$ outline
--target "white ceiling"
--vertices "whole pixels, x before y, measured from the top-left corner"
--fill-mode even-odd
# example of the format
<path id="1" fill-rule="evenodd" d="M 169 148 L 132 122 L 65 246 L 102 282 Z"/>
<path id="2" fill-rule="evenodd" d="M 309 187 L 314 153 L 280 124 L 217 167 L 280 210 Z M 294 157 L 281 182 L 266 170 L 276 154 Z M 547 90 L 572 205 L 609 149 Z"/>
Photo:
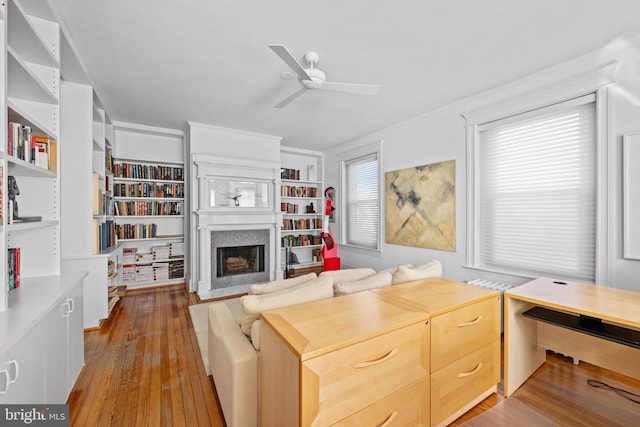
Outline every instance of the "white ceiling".
<path id="1" fill-rule="evenodd" d="M 52 0 L 95 85 L 96 92 L 112 120 L 185 130 L 186 120 L 280 136 L 287 145 L 323 150 L 605 46 L 619 36 L 634 36 L 640 29 L 640 0 L 327 0 L 323 1 L 283 0 L 162 0 L 146 1 L 118 0 L 98 1 L 76 0 Z M 309 49 L 320 53 L 319 66 L 331 81 L 379 84 L 381 88 L 375 97 L 324 91 L 308 92 L 281 110 L 272 106 L 301 88 L 296 79 L 282 80 L 279 74 L 289 68 L 268 48 L 268 44 L 284 44 L 300 61 Z"/>

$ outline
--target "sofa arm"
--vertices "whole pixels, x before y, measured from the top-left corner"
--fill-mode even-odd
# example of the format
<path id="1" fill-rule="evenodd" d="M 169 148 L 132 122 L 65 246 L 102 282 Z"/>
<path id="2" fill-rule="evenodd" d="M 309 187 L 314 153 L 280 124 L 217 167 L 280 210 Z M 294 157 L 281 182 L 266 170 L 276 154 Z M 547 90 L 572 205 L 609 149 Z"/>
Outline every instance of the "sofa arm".
<path id="1" fill-rule="evenodd" d="M 228 427 L 256 427 L 258 423 L 258 354 L 238 324 L 233 318 L 229 309 L 224 302 L 210 305 L 208 316 L 208 358 L 219 401 Z"/>

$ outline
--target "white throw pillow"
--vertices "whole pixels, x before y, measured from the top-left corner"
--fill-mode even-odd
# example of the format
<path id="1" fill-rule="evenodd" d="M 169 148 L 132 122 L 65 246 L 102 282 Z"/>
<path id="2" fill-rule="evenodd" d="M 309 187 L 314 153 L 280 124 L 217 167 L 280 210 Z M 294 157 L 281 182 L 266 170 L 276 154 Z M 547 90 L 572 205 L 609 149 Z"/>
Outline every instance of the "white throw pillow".
<path id="1" fill-rule="evenodd" d="M 290 288 L 314 279 L 318 277 L 314 272 L 304 275 L 288 279 L 287 279 L 256 284 L 251 285 L 248 294 L 251 295 L 259 295 L 281 290 Z"/>
<path id="2" fill-rule="evenodd" d="M 399 266 L 395 266 L 390 268 L 384 269 L 379 271 L 379 273 L 386 272 L 388 272 L 392 274 L 396 272 L 399 267 L 413 268 L 413 264 L 409 264 L 404 264 Z"/>
<path id="3" fill-rule="evenodd" d="M 334 295 L 343 295 L 382 287 L 391 285 L 392 281 L 392 275 L 389 271 L 384 271 L 357 281 L 334 284 Z"/>
<path id="4" fill-rule="evenodd" d="M 402 283 L 434 277 L 442 277 L 442 266 L 439 260 L 432 260 L 427 263 L 413 268 L 399 267 L 393 275 L 392 284 L 397 284 Z"/>
<path id="5" fill-rule="evenodd" d="M 319 277 L 291 288 L 260 295 L 248 295 L 241 297 L 243 309 L 243 313 L 240 324 L 241 328 L 245 335 L 250 336 L 252 323 L 260 318 L 260 312 L 270 310 L 331 297 L 333 296 L 333 282 L 331 277 Z"/>
<path id="6" fill-rule="evenodd" d="M 346 282 L 356 281 L 376 274 L 375 270 L 371 268 L 351 268 L 353 269 L 334 270 L 324 271 L 319 274 L 319 277 L 332 277 L 334 284 L 338 284 Z"/>

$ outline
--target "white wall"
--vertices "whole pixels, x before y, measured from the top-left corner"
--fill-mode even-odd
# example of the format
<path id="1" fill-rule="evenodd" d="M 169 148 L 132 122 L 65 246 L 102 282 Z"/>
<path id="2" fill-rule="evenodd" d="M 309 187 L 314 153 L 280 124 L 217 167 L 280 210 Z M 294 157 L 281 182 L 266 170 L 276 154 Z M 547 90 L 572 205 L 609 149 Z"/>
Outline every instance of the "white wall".
<path id="1" fill-rule="evenodd" d="M 610 89 L 609 152 L 608 189 L 610 193 L 610 206 L 603 198 L 604 210 L 609 216 L 609 242 L 599 242 L 609 247 L 609 259 L 608 286 L 640 291 L 640 261 L 622 259 L 622 134 L 640 130 L 640 85 L 637 80 L 640 73 L 640 39 L 634 39 L 619 39 L 600 50 L 510 83 L 394 126 L 335 147 L 325 153 L 325 186 L 333 186 L 339 191 L 340 170 L 337 154 L 374 141 L 383 140 L 381 160 L 382 183 L 381 196 L 383 201 L 384 173 L 408 167 L 429 164 L 452 159 L 456 161 L 456 251 L 449 252 L 387 244 L 383 240 L 381 253 L 354 250 L 344 246 L 338 248 L 343 266 L 369 266 L 378 269 L 409 262 L 417 265 L 435 257 L 443 262 L 444 276 L 457 280 L 464 280 L 481 277 L 518 283 L 518 279 L 483 274 L 465 269 L 467 231 L 466 226 L 466 122 L 462 115 L 485 106 L 507 105 L 519 98 L 544 94 L 552 85 L 611 60 L 619 61 L 615 83 Z M 381 235 L 384 236 L 384 202 L 382 204 Z M 339 219 L 332 226 L 336 235 L 340 235 Z M 342 214 L 340 205 L 337 214 Z"/>

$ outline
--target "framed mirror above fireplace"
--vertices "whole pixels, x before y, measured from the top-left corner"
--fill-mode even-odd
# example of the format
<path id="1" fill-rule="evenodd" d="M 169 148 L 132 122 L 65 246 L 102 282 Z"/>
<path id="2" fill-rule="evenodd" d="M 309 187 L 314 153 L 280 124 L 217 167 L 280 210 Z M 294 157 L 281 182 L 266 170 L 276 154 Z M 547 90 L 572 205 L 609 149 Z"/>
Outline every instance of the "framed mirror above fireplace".
<path id="1" fill-rule="evenodd" d="M 259 181 L 212 179 L 208 179 L 208 186 L 209 208 L 270 208 L 270 200 L 272 199 L 269 194 L 269 183 Z"/>

